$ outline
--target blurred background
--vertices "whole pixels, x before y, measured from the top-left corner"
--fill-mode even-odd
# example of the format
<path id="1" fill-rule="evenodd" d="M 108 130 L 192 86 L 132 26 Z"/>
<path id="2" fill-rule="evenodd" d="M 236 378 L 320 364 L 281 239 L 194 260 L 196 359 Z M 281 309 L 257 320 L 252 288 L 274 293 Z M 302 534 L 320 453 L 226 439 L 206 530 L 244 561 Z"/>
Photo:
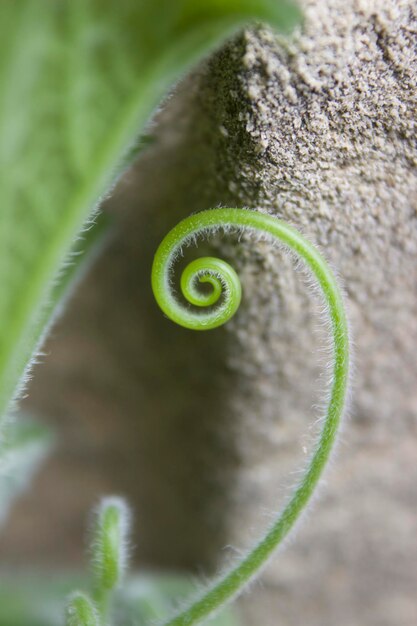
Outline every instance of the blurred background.
<path id="1" fill-rule="evenodd" d="M 37 475 L 33 486 L 15 506 L 0 539 L 1 558 L 12 568 L 76 569 L 83 565 L 88 512 L 101 496 L 114 493 L 127 497 L 134 514 L 133 552 L 136 565 L 143 570 L 183 572 L 205 576 L 254 541 L 289 492 L 314 441 L 327 377 L 326 330 L 315 294 L 294 261 L 266 242 L 246 237 L 202 243 L 197 254 L 210 251 L 230 260 L 240 273 L 245 297 L 237 317 L 226 327 L 207 333 L 194 333 L 174 326 L 158 311 L 149 286 L 153 253 L 166 231 L 191 212 L 219 205 L 264 209 L 293 223 L 322 248 L 343 279 L 350 316 L 355 354 L 351 401 L 340 444 L 319 498 L 293 538 L 239 603 L 241 623 L 250 626 L 337 625 L 414 626 L 417 622 L 417 357 L 417 147 L 416 142 L 417 10 L 413 0 L 376 0 L 369 2 L 322 0 L 303 2 L 306 23 L 289 39 L 279 39 L 267 29 L 247 30 L 181 82 L 148 127 L 149 144 L 103 208 L 112 222 L 110 235 L 49 337 L 22 409 L 50 427 L 55 439 L 52 453 Z"/>

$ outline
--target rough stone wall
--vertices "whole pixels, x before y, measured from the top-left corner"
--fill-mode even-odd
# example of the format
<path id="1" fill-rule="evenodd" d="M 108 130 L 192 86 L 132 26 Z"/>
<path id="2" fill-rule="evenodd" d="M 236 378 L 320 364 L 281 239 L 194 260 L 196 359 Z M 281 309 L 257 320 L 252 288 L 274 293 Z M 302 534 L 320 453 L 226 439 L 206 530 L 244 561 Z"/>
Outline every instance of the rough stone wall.
<path id="1" fill-rule="evenodd" d="M 137 512 L 138 560 L 157 565 L 196 568 L 210 565 L 226 544 L 240 547 L 251 541 L 285 497 L 316 430 L 309 426 L 321 412 L 310 407 L 320 399 L 328 356 L 319 352 L 325 334 L 315 296 L 291 259 L 268 244 L 247 238 L 212 243 L 215 250 L 233 260 L 243 278 L 244 302 L 238 315 L 228 327 L 205 335 L 177 329 L 159 315 L 150 295 L 148 277 L 153 251 L 168 228 L 190 212 L 218 204 L 259 208 L 289 220 L 320 246 L 344 279 L 356 352 L 353 401 L 337 457 L 320 500 L 293 542 L 266 570 L 262 581 L 241 603 L 247 626 L 333 625 L 412 626 L 417 622 L 416 516 L 417 320 L 417 8 L 413 0 L 312 0 L 304 3 L 306 19 L 302 29 L 289 39 L 278 38 L 265 28 L 246 31 L 182 84 L 153 129 L 155 142 L 125 181 L 113 202 L 121 229 L 77 296 L 50 343 L 51 354 L 36 376 L 29 404 L 54 419 L 64 439 L 61 448 L 39 479 L 37 493 L 23 501 L 2 542 L 17 563 L 24 555 L 42 561 L 79 559 L 81 517 L 96 496 L 113 489 L 127 494 Z M 52 521 L 36 545 L 29 539 L 28 520 L 38 528 Z"/>
<path id="2" fill-rule="evenodd" d="M 417 399 L 417 143 L 416 130 L 417 103 L 416 4 L 408 2 L 325 2 L 307 2 L 304 31 L 293 40 L 280 42 L 268 31 L 249 32 L 232 48 L 215 59 L 200 91 L 201 105 L 208 108 L 217 157 L 216 178 L 228 192 L 218 202 L 263 208 L 297 225 L 321 247 L 344 278 L 356 351 L 352 411 L 324 499 L 292 547 L 265 572 L 264 587 L 243 601 L 251 624 L 275 625 L 278 610 L 281 624 L 413 624 L 417 618 L 417 602 L 413 593 L 417 582 L 415 533 L 417 528 L 415 478 Z M 306 445 L 299 419 L 309 415 L 307 403 L 311 403 L 310 383 L 318 384 L 311 350 L 316 344 L 308 306 L 293 279 L 293 274 L 262 247 L 255 262 L 259 283 L 246 282 L 246 305 L 232 332 L 230 351 L 250 401 L 235 393 L 245 442 L 240 445 L 244 461 L 232 517 L 233 536 L 243 536 L 241 519 L 250 519 L 259 499 L 267 512 L 273 509 L 278 477 L 286 467 L 285 455 Z"/>

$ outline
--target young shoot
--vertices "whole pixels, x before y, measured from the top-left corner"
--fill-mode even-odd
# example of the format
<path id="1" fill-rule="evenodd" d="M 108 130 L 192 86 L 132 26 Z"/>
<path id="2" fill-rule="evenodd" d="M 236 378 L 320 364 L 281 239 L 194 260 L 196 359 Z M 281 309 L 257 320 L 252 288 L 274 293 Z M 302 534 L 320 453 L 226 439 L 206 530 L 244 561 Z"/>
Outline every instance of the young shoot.
<path id="1" fill-rule="evenodd" d="M 70 597 L 67 603 L 65 615 L 66 621 L 66 626 L 100 626 L 98 613 L 90 598 L 85 594 L 81 592 L 75 592 Z"/>
<path id="2" fill-rule="evenodd" d="M 128 555 L 128 544 L 130 524 L 130 512 L 123 499 L 115 497 L 110 497 L 102 500 L 95 514 L 91 546 L 92 558 L 93 596 L 104 624 L 109 611 L 112 593 L 120 584 L 127 567 Z"/>

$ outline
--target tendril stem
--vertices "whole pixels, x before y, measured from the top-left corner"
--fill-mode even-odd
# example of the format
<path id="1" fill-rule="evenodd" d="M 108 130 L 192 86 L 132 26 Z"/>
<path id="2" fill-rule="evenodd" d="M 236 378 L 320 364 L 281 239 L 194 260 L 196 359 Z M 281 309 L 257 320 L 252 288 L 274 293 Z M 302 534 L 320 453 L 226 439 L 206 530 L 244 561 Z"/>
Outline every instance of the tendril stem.
<path id="1" fill-rule="evenodd" d="M 299 483 L 285 506 L 265 534 L 245 556 L 216 580 L 184 610 L 164 622 L 164 626 L 189 626 L 202 622 L 243 590 L 246 583 L 261 569 L 273 552 L 290 531 L 312 497 L 329 457 L 336 438 L 346 399 L 349 375 L 349 337 L 347 320 L 341 293 L 334 275 L 321 253 L 295 229 L 279 219 L 256 211 L 242 209 L 223 208 L 204 211 L 186 218 L 170 231 L 158 248 L 152 268 L 152 286 L 156 300 L 164 313 L 175 322 L 189 329 L 205 330 L 217 327 L 229 320 L 236 311 L 240 303 L 241 291 L 239 280 L 232 268 L 220 260 L 218 265 L 212 265 L 213 258 L 205 269 L 203 258 L 196 267 L 188 268 L 182 287 L 185 298 L 191 293 L 189 301 L 200 306 L 211 305 L 220 300 L 220 286 L 223 292 L 223 299 L 218 306 L 202 314 L 179 302 L 173 293 L 170 275 L 174 261 L 184 246 L 199 235 L 213 232 L 221 228 L 248 229 L 255 232 L 270 235 L 297 254 L 313 274 L 321 290 L 331 323 L 333 356 L 331 391 L 322 427 L 315 450 Z M 196 281 L 212 283 L 213 289 L 211 294 L 199 294 L 196 285 Z"/>

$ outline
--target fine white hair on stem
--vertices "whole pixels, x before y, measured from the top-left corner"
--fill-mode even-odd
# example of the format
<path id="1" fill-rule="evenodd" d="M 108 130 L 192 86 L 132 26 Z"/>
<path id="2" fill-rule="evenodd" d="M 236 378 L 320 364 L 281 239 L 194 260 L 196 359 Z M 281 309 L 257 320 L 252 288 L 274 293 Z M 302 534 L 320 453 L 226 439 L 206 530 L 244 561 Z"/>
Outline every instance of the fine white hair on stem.
<path id="1" fill-rule="evenodd" d="M 65 612 L 65 620 L 66 626 L 100 626 L 99 614 L 94 604 L 87 594 L 79 591 L 75 591 L 68 597 Z"/>
<path id="2" fill-rule="evenodd" d="M 295 267 L 307 275 L 307 290 L 315 298 L 318 291 L 323 305 L 319 309 L 319 319 L 331 338 L 331 348 L 332 360 L 328 375 L 329 384 L 324 386 L 323 417 L 319 417 L 320 430 L 307 461 L 303 466 L 292 492 L 264 534 L 243 557 L 237 558 L 235 564 L 227 568 L 203 591 L 181 611 L 163 623 L 167 626 L 188 626 L 199 623 L 212 616 L 235 596 L 262 571 L 277 548 L 284 544 L 305 515 L 307 508 L 316 497 L 318 484 L 332 455 L 340 424 L 344 412 L 349 382 L 349 333 L 343 301 L 343 294 L 334 273 L 320 252 L 294 228 L 281 220 L 266 213 L 237 209 L 224 208 L 205 211 L 187 218 L 171 230 L 161 243 L 155 256 L 152 271 L 152 286 L 156 300 L 167 317 L 185 327 L 200 330 L 215 328 L 232 318 L 240 303 L 240 285 L 238 277 L 238 296 L 229 290 L 228 297 L 235 298 L 233 306 L 219 308 L 219 313 L 210 311 L 201 316 L 180 305 L 165 289 L 170 283 L 167 279 L 177 248 L 195 239 L 196 235 L 206 236 L 217 232 L 217 227 L 221 226 L 223 234 L 232 229 L 241 239 L 243 231 L 256 232 L 256 241 L 262 241 L 273 237 L 289 254 L 293 262 L 296 257 Z M 214 267 L 213 258 L 203 257 L 197 267 Z M 189 302 L 193 302 L 194 296 L 182 291 Z M 331 352 L 326 344 L 325 357 Z M 195 261 L 190 266 L 196 267 Z M 314 283 L 309 276 L 314 276 Z"/>
<path id="3" fill-rule="evenodd" d="M 130 509 L 123 498 L 116 496 L 103 498 L 93 513 L 91 525 L 91 543 L 90 548 L 92 569 L 95 586 L 99 588 L 111 589 L 119 585 L 127 568 L 129 559 L 129 538 L 131 523 L 131 514 Z"/>

